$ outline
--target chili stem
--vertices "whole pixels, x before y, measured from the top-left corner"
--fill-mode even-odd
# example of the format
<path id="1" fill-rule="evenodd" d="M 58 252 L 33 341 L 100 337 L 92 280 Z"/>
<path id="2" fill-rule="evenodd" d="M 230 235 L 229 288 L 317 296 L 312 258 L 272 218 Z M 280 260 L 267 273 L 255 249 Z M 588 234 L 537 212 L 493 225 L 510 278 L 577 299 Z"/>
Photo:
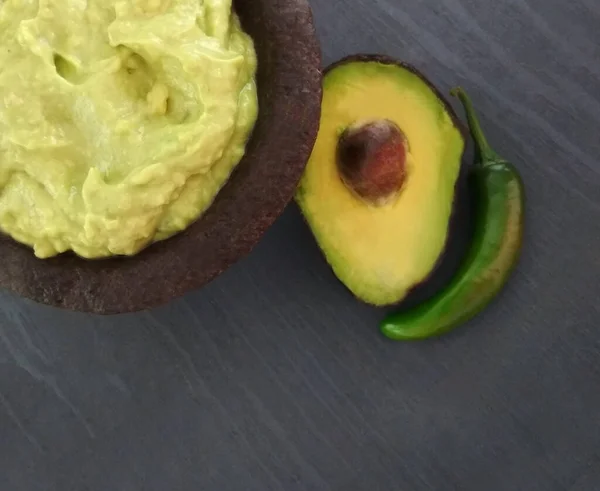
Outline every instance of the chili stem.
<path id="1" fill-rule="evenodd" d="M 471 100 L 464 90 L 460 87 L 455 87 L 450 92 L 453 97 L 458 97 L 464 106 L 467 118 L 469 123 L 470 131 L 475 142 L 480 155 L 479 164 L 483 166 L 490 164 L 491 165 L 503 160 L 490 146 L 484 133 Z"/>

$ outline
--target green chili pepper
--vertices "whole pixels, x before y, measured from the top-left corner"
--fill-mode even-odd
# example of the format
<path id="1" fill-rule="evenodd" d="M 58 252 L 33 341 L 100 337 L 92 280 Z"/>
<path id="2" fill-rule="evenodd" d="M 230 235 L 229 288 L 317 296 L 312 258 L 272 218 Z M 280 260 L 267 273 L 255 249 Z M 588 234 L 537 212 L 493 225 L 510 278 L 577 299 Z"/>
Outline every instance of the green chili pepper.
<path id="1" fill-rule="evenodd" d="M 380 327 L 383 334 L 394 340 L 418 340 L 441 335 L 459 326 L 482 312 L 504 287 L 519 259 L 523 239 L 525 195 L 522 180 L 514 166 L 502 158 L 490 147 L 482 130 L 470 99 L 461 87 L 451 90 L 452 95 L 458 97 L 464 105 L 471 133 L 476 145 L 476 162 L 469 172 L 469 184 L 475 195 L 475 229 L 473 241 L 462 265 L 457 274 L 450 284 L 428 301 L 408 311 L 394 313 L 385 318 Z"/>

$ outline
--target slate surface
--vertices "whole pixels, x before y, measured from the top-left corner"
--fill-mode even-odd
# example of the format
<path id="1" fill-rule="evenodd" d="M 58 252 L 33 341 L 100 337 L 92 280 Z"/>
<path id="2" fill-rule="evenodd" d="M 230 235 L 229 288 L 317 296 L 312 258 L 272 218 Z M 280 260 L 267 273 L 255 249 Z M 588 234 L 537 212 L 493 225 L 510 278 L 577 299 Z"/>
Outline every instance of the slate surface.
<path id="1" fill-rule="evenodd" d="M 400 57 L 417 65 L 444 90 L 458 82 L 471 91 L 493 144 L 521 168 L 529 191 L 527 242 L 521 266 L 498 303 L 466 328 L 439 341 L 413 345 L 387 343 L 375 330 L 382 312 L 355 303 L 332 276 L 293 205 L 252 254 L 205 289 L 161 309 L 138 315 L 104 318 L 57 311 L 0 293 L 0 489 L 8 491 L 178 491 L 356 490 L 589 491 L 600 489 L 600 176 L 600 5 L 594 0 L 411 1 L 383 0 L 312 0 L 326 63 L 355 52 L 380 52 Z"/>

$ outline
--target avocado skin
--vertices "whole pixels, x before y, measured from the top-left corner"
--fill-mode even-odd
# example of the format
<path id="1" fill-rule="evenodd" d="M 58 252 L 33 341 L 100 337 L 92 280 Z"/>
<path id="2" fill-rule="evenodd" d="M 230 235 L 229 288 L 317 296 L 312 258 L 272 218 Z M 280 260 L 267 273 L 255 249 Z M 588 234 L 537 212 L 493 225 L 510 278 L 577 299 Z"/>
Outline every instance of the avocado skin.
<path id="1" fill-rule="evenodd" d="M 162 305 L 191 291 L 201 288 L 250 252 L 292 199 L 309 157 L 319 128 L 322 91 L 321 51 L 316 35 L 311 8 L 306 0 L 234 0 L 234 8 L 239 15 L 244 28 L 254 38 L 258 59 L 259 116 L 245 155 L 235 171 L 204 216 L 183 232 L 161 243 L 153 244 L 135 256 L 88 260 L 69 253 L 46 260 L 36 259 L 32 250 L 5 236 L 0 235 L 0 288 L 36 302 L 68 310 L 99 314 L 117 314 L 141 311 Z"/>
<path id="2" fill-rule="evenodd" d="M 407 295 L 401 301 L 376 308 L 388 309 L 396 311 L 410 308 L 427 300 L 431 297 L 452 279 L 457 272 L 467 251 L 473 232 L 471 216 L 471 198 L 468 186 L 468 172 L 469 164 L 464 152 L 461 161 L 459 175 L 456 181 L 451 215 L 449 221 L 445 246 L 430 274 L 420 282 L 415 283 Z M 465 150 L 469 141 L 468 130 L 457 114 L 450 102 L 432 82 L 421 71 L 411 64 L 387 55 L 364 53 L 360 53 L 344 57 L 326 67 L 323 71 L 324 76 L 333 70 L 341 66 L 358 62 L 375 62 L 387 65 L 396 65 L 411 72 L 421 79 L 435 94 L 443 104 L 453 123 L 460 133 L 465 144 Z M 371 305 L 366 301 L 354 295 L 346 288 L 348 294 L 361 303 Z M 307 226 L 309 225 L 297 200 L 295 200 Z"/>

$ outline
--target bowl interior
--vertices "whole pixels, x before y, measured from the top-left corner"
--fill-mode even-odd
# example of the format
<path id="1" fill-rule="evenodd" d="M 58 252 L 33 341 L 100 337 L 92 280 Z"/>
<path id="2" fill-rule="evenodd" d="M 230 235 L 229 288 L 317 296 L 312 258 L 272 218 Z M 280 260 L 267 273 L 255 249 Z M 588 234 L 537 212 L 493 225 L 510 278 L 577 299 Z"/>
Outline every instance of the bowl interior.
<path id="1" fill-rule="evenodd" d="M 312 149 L 319 125 L 322 83 L 320 49 L 315 34 L 311 11 L 307 0 L 234 0 L 234 7 L 245 29 L 254 39 L 258 56 L 258 72 L 259 116 L 244 157 L 209 209 L 196 223 L 180 234 L 166 241 L 152 245 L 135 257 L 89 261 L 68 253 L 49 260 L 36 259 L 31 250 L 6 237 L 0 237 L 0 287 L 38 302 L 73 310 L 106 314 L 132 312 L 157 306 L 204 285 L 248 253 L 283 210 L 292 197 Z"/>

